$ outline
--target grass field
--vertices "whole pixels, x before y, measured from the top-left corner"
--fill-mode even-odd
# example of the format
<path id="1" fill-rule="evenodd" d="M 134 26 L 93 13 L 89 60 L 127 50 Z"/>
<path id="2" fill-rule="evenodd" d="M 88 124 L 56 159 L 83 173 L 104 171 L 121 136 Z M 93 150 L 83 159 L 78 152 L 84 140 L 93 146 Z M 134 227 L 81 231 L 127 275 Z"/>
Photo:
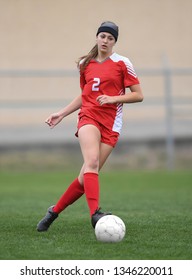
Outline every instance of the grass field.
<path id="1" fill-rule="evenodd" d="M 0 211 L 1 215 L 0 224 L 0 245 L 1 251 L 0 256 L 1 260 L 83 260 L 105 259 L 110 260 L 145 260 L 179 260 L 192 259 L 192 173 L 183 171 L 173 172 L 154 171 L 150 172 L 105 172 L 100 174 L 101 188 L 101 205 L 104 210 L 110 210 L 124 220 L 127 230 L 126 236 L 122 242 L 114 244 L 104 244 L 96 241 L 90 222 L 89 213 L 84 196 L 75 204 L 66 209 L 55 222 L 48 232 L 38 233 L 36 229 L 36 224 L 44 215 L 48 206 L 53 205 L 76 174 L 72 173 L 53 172 L 48 173 L 38 172 L 16 172 L 10 173 L 0 172 Z"/>

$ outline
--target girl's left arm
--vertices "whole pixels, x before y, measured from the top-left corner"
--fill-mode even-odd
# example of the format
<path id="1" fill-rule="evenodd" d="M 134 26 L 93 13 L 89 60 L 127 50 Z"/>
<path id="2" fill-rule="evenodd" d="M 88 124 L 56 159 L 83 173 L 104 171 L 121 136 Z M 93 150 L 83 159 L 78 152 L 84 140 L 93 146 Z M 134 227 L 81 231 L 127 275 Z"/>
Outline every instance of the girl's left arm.
<path id="1" fill-rule="evenodd" d="M 141 84 L 136 84 L 138 85 L 133 85 L 129 87 L 130 91 L 131 92 L 126 92 L 125 95 L 114 96 L 102 95 L 101 95 L 97 97 L 97 101 L 98 101 L 100 105 L 108 104 L 121 103 L 131 103 L 142 102 L 144 98 L 142 92 L 140 85 Z"/>

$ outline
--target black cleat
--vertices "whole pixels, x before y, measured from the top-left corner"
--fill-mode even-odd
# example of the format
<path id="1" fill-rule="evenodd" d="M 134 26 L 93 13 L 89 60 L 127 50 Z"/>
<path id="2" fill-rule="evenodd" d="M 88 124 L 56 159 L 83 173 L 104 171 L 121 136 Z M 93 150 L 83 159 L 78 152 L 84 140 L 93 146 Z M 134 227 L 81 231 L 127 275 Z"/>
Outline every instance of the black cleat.
<path id="1" fill-rule="evenodd" d="M 101 217 L 108 215 L 109 215 L 113 214 L 109 212 L 105 213 L 106 212 L 101 212 L 100 208 L 95 211 L 95 212 L 92 216 L 91 221 L 93 228 L 95 228 L 96 224 L 100 218 L 103 218 Z"/>
<path id="2" fill-rule="evenodd" d="M 37 227 L 37 231 L 41 232 L 43 231 L 47 231 L 49 227 L 52 223 L 58 216 L 58 214 L 54 212 L 53 211 L 54 206 L 50 206 L 52 207 L 49 207 L 45 216 L 38 224 Z"/>

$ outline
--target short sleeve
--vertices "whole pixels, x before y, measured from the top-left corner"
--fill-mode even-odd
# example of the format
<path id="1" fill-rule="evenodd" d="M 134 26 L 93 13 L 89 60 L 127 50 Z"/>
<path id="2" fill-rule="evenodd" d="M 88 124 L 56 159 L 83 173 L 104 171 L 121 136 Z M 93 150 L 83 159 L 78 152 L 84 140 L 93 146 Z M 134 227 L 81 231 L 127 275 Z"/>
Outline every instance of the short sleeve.
<path id="1" fill-rule="evenodd" d="M 128 58 L 124 58 L 122 62 L 123 63 L 122 68 L 123 66 L 123 73 L 124 85 L 125 87 L 129 87 L 133 85 L 139 84 L 140 83 L 136 73 L 132 64 Z"/>
<path id="2" fill-rule="evenodd" d="M 84 72 L 84 70 L 82 70 L 82 68 L 83 58 L 80 62 L 79 70 L 80 76 L 80 87 L 83 92 L 83 89 L 86 83 Z"/>
<path id="3" fill-rule="evenodd" d="M 86 82 L 84 74 L 84 73 L 85 72 L 80 70 L 80 86 L 82 91 L 84 87 L 86 83 Z"/>

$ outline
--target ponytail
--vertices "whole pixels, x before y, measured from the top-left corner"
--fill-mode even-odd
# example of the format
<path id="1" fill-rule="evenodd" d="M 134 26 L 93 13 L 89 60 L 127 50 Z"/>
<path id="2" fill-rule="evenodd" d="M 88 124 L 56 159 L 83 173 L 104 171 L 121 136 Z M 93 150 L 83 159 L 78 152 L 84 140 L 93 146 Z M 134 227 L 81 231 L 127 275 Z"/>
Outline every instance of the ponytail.
<path id="1" fill-rule="evenodd" d="M 88 54 L 81 57 L 79 59 L 77 62 L 77 67 L 82 71 L 84 71 L 86 67 L 92 59 L 97 57 L 98 53 L 98 48 L 97 43 L 90 51 Z"/>

